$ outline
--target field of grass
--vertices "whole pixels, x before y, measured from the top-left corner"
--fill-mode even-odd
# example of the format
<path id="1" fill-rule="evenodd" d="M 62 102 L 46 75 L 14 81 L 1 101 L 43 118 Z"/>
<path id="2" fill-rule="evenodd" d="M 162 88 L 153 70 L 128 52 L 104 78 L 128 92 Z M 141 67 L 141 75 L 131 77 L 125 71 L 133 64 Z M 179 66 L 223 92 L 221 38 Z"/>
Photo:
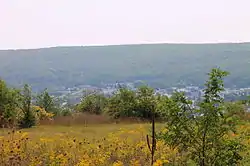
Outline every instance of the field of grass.
<path id="1" fill-rule="evenodd" d="M 0 166 L 15 165 L 30 165 L 37 166 L 41 165 L 60 166 L 72 165 L 79 166 L 107 166 L 111 165 L 118 166 L 126 165 L 139 166 L 139 165 L 144 166 L 150 165 L 150 152 L 147 146 L 146 137 L 150 130 L 150 124 L 92 124 L 87 126 L 83 125 L 74 125 L 70 126 L 60 125 L 42 125 L 30 129 L 14 130 L 0 129 Z M 157 141 L 157 148 L 155 156 L 156 161 L 154 165 L 163 165 L 163 163 L 168 163 L 172 165 L 175 163 L 181 163 L 182 158 L 177 149 L 172 149 L 160 141 Z M 239 129 L 242 133 L 250 131 L 250 125 L 245 126 L 240 126 Z M 163 124 L 157 124 L 156 127 L 158 131 L 163 129 Z M 244 144 L 250 147 L 250 139 L 246 139 Z M 249 154 L 243 154 L 246 156 Z M 247 161 L 247 156 L 245 160 Z"/>
<path id="2" fill-rule="evenodd" d="M 150 165 L 150 153 L 147 146 L 146 137 L 150 128 L 149 124 L 99 124 L 87 126 L 82 125 L 66 126 L 59 126 L 55 125 L 51 126 L 40 126 L 30 129 L 26 129 L 15 131 L 4 129 L 0 130 L 0 147 L 1 145 L 0 154 L 0 165 L 32 165 L 36 166 L 41 165 L 75 165 L 79 166 L 110 165 Z M 158 148 L 156 155 L 157 161 L 154 165 L 160 165 L 164 162 L 169 162 L 169 159 L 175 159 L 175 151 L 170 149 L 161 142 L 158 142 Z M 163 125 L 158 125 L 159 129 Z M 176 161 L 178 158 L 176 155 Z"/>

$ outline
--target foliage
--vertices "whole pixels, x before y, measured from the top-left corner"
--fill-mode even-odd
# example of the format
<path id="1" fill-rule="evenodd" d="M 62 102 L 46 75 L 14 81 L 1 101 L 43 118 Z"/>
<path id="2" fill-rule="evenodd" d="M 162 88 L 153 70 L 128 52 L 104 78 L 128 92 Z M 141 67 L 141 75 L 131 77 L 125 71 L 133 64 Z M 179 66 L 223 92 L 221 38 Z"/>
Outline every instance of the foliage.
<path id="1" fill-rule="evenodd" d="M 44 120 L 50 119 L 55 115 L 52 113 L 46 112 L 44 109 L 38 106 L 32 106 L 32 109 L 31 107 L 33 114 L 34 112 L 34 114 L 36 118 L 37 123 L 39 123 L 39 121 Z"/>
<path id="2" fill-rule="evenodd" d="M 119 88 L 119 90 L 108 100 L 108 104 L 106 108 L 105 107 L 105 112 L 110 116 L 115 118 L 128 117 L 135 117 L 136 111 L 135 113 L 136 106 L 135 108 L 136 102 L 136 93 L 131 90 L 127 88 Z"/>
<path id="3" fill-rule="evenodd" d="M 19 125 L 20 127 L 25 128 L 29 128 L 35 125 L 36 124 L 36 120 L 33 110 L 32 112 L 31 103 L 32 97 L 31 92 L 31 88 L 26 84 L 25 84 L 23 89 L 22 96 L 22 104 L 20 108 L 21 108 L 23 116 L 20 120 Z"/>
<path id="4" fill-rule="evenodd" d="M 89 93 L 83 96 L 81 103 L 77 106 L 77 110 L 81 112 L 87 112 L 93 114 L 107 114 L 113 118 L 134 117 L 149 119 L 151 118 L 151 113 L 152 109 L 155 109 L 156 105 L 156 98 L 154 94 L 154 90 L 151 88 L 147 86 L 142 86 L 135 90 L 135 91 L 128 88 L 122 87 L 121 87 L 111 96 L 105 96 L 99 92 L 95 92 Z"/>
<path id="5" fill-rule="evenodd" d="M 52 114 L 56 114 L 61 110 L 58 110 L 59 108 L 58 104 L 57 106 L 57 101 L 55 97 L 53 97 L 48 93 L 48 89 L 45 89 L 45 90 L 41 92 L 41 93 L 36 96 L 36 100 L 35 105 L 36 105 L 42 108 L 47 112 L 54 113 Z"/>
<path id="6" fill-rule="evenodd" d="M 36 106 L 32 105 L 32 92 L 30 87 L 26 84 L 22 90 L 19 90 L 7 87 L 4 81 L 0 80 L 0 124 L 4 127 L 10 127 L 12 128 L 17 126 L 18 125 L 21 127 L 31 127 L 37 124 L 41 120 L 45 118 L 52 117 L 53 114 L 47 112 L 41 108 Z"/>
<path id="7" fill-rule="evenodd" d="M 136 93 L 136 98 L 137 102 L 136 111 L 139 115 L 139 117 L 144 118 L 151 119 L 152 115 L 152 112 L 154 112 L 156 108 L 157 102 L 156 103 L 157 97 L 154 93 L 154 89 L 151 88 L 147 86 L 143 86 L 139 87 L 135 93 Z M 156 115 L 157 117 L 157 114 Z"/>
<path id="8" fill-rule="evenodd" d="M 67 107 L 64 107 L 59 110 L 61 110 L 59 115 L 64 116 L 72 116 L 73 112 L 74 114 L 73 110 Z"/>
<path id="9" fill-rule="evenodd" d="M 153 89 L 149 87 L 144 85 L 145 86 L 141 86 L 134 91 L 130 89 L 122 87 L 111 97 L 108 99 L 108 103 L 105 109 L 105 112 L 112 117 L 116 118 L 127 117 L 137 117 L 143 119 L 151 119 L 152 111 L 155 111 L 157 103 L 157 96 L 154 95 L 154 91 Z"/>
<path id="10" fill-rule="evenodd" d="M 247 114 L 245 105 L 240 102 L 241 101 L 238 101 L 234 102 L 225 102 L 224 104 L 224 108 L 226 111 L 225 116 L 230 117 L 231 121 L 231 122 L 244 123 L 245 119 L 246 121 Z"/>
<path id="11" fill-rule="evenodd" d="M 107 102 L 107 98 L 104 95 L 97 92 L 94 92 L 84 95 L 81 102 L 78 106 L 77 110 L 81 112 L 87 112 L 93 114 L 101 114 L 103 112 L 104 108 L 105 107 Z"/>
<path id="12" fill-rule="evenodd" d="M 236 121 L 232 119 L 235 115 L 231 109 L 225 109 L 223 100 L 220 94 L 224 89 L 223 79 L 228 73 L 217 68 L 213 68 L 209 74 L 209 79 L 205 85 L 203 101 L 200 102 L 199 107 L 191 108 L 191 101 L 188 101 L 184 95 L 180 93 L 174 94 L 171 99 L 166 100 L 164 105 L 167 121 L 167 128 L 168 132 L 164 133 L 159 133 L 159 137 L 166 141 L 166 143 L 174 147 L 178 147 L 181 151 L 189 153 L 192 160 L 196 162 L 197 165 L 205 166 L 206 165 L 228 165 L 237 164 L 242 158 L 240 153 L 243 149 L 243 145 L 241 145 L 239 140 L 235 139 L 228 140 L 225 136 L 231 132 L 236 132 Z"/>
<path id="13" fill-rule="evenodd" d="M 19 108 L 18 110 L 20 103 L 20 91 L 15 89 L 9 88 L 7 87 L 6 83 L 2 80 L 0 80 L 0 125 L 8 125 L 13 126 L 17 123 L 19 115 Z"/>

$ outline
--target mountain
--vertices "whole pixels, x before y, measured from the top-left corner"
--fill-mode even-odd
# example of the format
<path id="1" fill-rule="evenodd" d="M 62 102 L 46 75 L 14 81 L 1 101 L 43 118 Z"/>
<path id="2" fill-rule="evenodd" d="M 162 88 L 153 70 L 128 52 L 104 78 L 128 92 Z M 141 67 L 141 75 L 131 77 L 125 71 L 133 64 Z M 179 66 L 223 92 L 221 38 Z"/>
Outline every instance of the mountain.
<path id="1" fill-rule="evenodd" d="M 225 81 L 227 87 L 250 87 L 250 43 L 224 43 L 222 44 L 152 44 L 130 45 L 102 46 L 86 46 L 64 47 L 43 48 L 39 49 L 13 50 L 0 50 L 0 77 L 6 80 L 10 85 L 19 86 L 25 83 L 31 84 L 34 90 L 41 90 L 46 87 L 53 90 L 63 87 L 72 87 L 76 85 L 87 84 L 99 86 L 102 83 L 113 83 L 117 81 L 130 81 L 141 80 L 145 81 L 150 85 L 154 87 L 166 87 L 184 84 L 188 85 L 192 84 L 201 86 L 207 77 L 206 75 L 212 67 L 220 67 L 223 69 L 228 70 L 231 74 Z"/>

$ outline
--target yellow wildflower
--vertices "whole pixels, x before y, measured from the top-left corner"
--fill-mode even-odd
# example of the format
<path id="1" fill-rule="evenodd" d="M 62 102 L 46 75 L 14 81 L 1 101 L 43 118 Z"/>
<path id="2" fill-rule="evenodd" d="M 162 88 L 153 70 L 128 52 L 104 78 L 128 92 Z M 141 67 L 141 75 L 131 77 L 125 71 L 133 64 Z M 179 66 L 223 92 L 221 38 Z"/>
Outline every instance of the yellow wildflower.
<path id="1" fill-rule="evenodd" d="M 163 164 L 162 160 L 156 160 L 156 162 L 154 162 L 153 166 L 162 166 Z"/>
<path id="2" fill-rule="evenodd" d="M 119 161 L 117 161 L 113 163 L 113 166 L 123 166 L 124 165 L 123 162 Z"/>

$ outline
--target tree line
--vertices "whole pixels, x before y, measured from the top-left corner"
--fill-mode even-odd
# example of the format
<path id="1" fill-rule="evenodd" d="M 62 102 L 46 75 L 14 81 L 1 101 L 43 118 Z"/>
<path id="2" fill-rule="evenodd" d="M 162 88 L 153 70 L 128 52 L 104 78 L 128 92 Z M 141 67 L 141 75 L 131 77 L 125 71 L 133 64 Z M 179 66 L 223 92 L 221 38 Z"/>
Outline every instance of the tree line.
<path id="1" fill-rule="evenodd" d="M 60 116 L 71 115 L 74 110 L 78 112 L 102 115 L 107 115 L 112 118 L 116 118 L 116 119 L 129 117 L 142 119 L 145 120 L 150 120 L 153 113 L 156 119 L 165 121 L 164 120 L 174 116 L 169 114 L 172 109 L 178 106 L 180 102 L 187 102 L 185 103 L 181 104 L 190 109 L 188 112 L 190 117 L 196 117 L 199 113 L 191 113 L 195 109 L 203 107 L 198 103 L 195 107 L 191 100 L 188 100 L 184 93 L 180 92 L 174 92 L 171 97 L 163 95 L 157 94 L 153 88 L 145 85 L 139 87 L 135 90 L 120 86 L 112 95 L 106 96 L 102 93 L 95 91 L 85 91 L 82 97 L 81 102 L 75 105 L 73 109 L 66 106 L 61 108 L 58 98 L 51 96 L 47 89 L 37 94 L 33 94 L 30 86 L 26 84 L 22 89 L 11 88 L 7 86 L 4 80 L 0 80 L 0 124 L 2 125 L 8 126 L 31 127 L 39 123 L 40 119 L 51 118 L 55 116 Z M 226 112 L 230 110 L 237 111 L 237 114 L 243 117 L 244 111 L 244 107 L 250 103 L 249 100 L 244 100 L 236 102 L 226 102 L 221 99 L 221 103 Z M 228 73 L 219 69 L 211 69 L 210 77 L 215 74 L 222 73 L 219 78 L 227 75 Z M 204 99 L 205 100 L 208 94 L 210 84 L 207 84 L 217 78 L 209 78 L 204 90 L 205 94 Z M 224 86 L 223 80 L 220 80 L 220 84 Z M 218 93 L 222 92 L 224 90 L 222 87 Z M 181 114 L 182 110 L 178 113 Z"/>
<path id="2" fill-rule="evenodd" d="M 40 93 L 34 95 L 30 86 L 26 84 L 24 86 L 22 89 L 11 88 L 7 86 L 4 80 L 0 80 L 0 123 L 1 127 L 13 127 L 28 128 L 38 124 L 41 120 L 53 118 L 55 116 L 60 115 L 64 115 L 66 111 L 70 111 L 68 109 L 60 107 L 58 100 L 50 95 L 49 94 L 47 89 L 46 89 Z"/>
<path id="3" fill-rule="evenodd" d="M 209 80 L 205 84 L 206 89 L 203 89 L 204 95 L 200 101 L 195 103 L 187 98 L 184 92 L 174 92 L 171 96 L 163 95 L 156 93 L 154 89 L 146 85 L 139 86 L 136 90 L 121 86 L 111 95 L 104 95 L 104 93 L 97 91 L 85 91 L 80 103 L 76 105 L 75 109 L 79 112 L 102 115 L 102 114 L 107 115 L 113 118 L 135 117 L 141 119 L 150 120 L 153 112 L 157 120 L 163 120 L 169 116 L 169 111 L 173 108 L 178 106 L 179 102 L 185 100 L 186 103 L 186 107 L 190 108 L 189 114 L 194 109 L 201 108 L 200 103 L 204 102 L 209 92 L 212 85 L 208 84 L 212 81 L 211 79 L 220 79 L 220 86 L 224 85 L 222 77 L 226 76 L 230 73 L 220 70 L 219 68 L 211 69 L 211 73 L 209 73 Z M 230 110 L 235 110 L 243 119 L 243 115 L 245 112 L 246 106 L 250 104 L 250 97 L 247 99 L 227 102 L 221 99 L 221 103 L 225 112 L 227 112 Z M 218 78 L 210 78 L 211 75 L 220 73 L 221 71 L 222 75 Z M 225 89 L 221 87 L 216 95 L 217 98 Z M 188 115 L 193 117 L 199 115 L 196 113 L 192 113 Z M 215 84 L 216 82 L 212 82 Z"/>

